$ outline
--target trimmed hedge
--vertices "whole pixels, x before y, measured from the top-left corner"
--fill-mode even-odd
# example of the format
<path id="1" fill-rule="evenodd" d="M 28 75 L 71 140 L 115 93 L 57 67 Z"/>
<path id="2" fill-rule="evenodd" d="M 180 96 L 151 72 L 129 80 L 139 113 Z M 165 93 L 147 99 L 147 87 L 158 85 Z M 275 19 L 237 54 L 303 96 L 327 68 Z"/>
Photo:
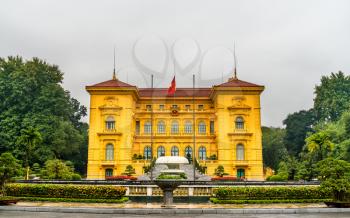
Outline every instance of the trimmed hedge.
<path id="1" fill-rule="evenodd" d="M 214 189 L 214 195 L 217 199 L 222 200 L 276 200 L 281 199 L 279 200 L 308 199 L 328 199 L 332 198 L 331 192 L 325 191 L 317 187 L 304 186 L 302 187 L 291 187 L 285 186 L 287 187 L 222 187 Z"/>
<path id="2" fill-rule="evenodd" d="M 120 199 L 125 196 L 126 192 L 126 188 L 125 187 L 105 185 L 101 186 L 95 185 L 77 185 L 45 184 L 7 184 L 5 188 L 6 188 L 6 193 L 8 196 L 21 197 L 33 197 L 56 198 L 65 198 L 88 199 Z"/>
<path id="3" fill-rule="evenodd" d="M 212 203 L 219 204 L 262 204 L 281 203 L 321 203 L 329 201 L 332 201 L 332 199 L 283 199 L 265 200 L 222 200 L 215 198 L 210 198 L 210 200 Z"/>
<path id="4" fill-rule="evenodd" d="M 50 198 L 32 197 L 9 197 L 9 199 L 15 199 L 23 201 L 39 201 L 58 202 L 69 202 L 88 203 L 124 203 L 128 201 L 130 199 L 126 197 L 123 197 L 119 199 L 85 199 L 67 198 Z"/>

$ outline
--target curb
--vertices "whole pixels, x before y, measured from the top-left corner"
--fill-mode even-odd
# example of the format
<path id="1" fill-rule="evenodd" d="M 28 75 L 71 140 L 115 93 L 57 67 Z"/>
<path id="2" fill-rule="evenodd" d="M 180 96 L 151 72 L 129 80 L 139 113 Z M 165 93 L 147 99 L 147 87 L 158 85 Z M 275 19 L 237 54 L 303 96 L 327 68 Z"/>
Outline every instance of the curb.
<path id="1" fill-rule="evenodd" d="M 63 207 L 34 207 L 12 206 L 1 206 L 0 211 L 16 211 L 39 212 L 47 212 L 70 213 L 80 213 L 103 214 L 135 214 L 139 215 L 154 214 L 294 214 L 317 213 L 350 213 L 350 208 L 278 208 L 256 209 L 237 209 L 215 208 L 203 208 L 205 209 L 197 208 L 190 209 L 186 208 L 175 208 L 170 209 L 158 208 L 85 208 Z"/>

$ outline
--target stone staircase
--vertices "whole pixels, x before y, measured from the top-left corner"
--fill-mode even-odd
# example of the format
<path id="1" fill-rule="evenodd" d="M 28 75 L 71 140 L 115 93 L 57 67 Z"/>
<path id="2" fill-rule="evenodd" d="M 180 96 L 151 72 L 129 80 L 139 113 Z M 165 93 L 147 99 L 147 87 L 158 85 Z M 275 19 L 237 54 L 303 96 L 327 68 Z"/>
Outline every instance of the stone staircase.
<path id="1" fill-rule="evenodd" d="M 183 170 L 187 176 L 187 180 L 193 180 L 193 175 L 194 173 L 192 164 L 184 164 L 180 165 L 180 170 Z M 153 178 L 157 178 L 161 173 L 162 170 L 165 170 L 169 168 L 166 165 L 158 164 L 153 167 L 152 170 L 152 174 Z M 211 177 L 200 173 L 198 170 L 195 170 L 196 180 L 199 181 L 210 181 L 211 179 Z M 151 173 L 150 172 L 146 174 L 138 177 L 138 180 L 150 180 Z"/>

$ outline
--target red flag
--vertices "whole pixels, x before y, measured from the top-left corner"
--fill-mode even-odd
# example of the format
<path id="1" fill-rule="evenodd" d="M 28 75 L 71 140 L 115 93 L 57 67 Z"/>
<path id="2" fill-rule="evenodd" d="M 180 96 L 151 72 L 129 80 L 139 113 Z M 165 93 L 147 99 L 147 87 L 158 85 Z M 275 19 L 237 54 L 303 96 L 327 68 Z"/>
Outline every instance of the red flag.
<path id="1" fill-rule="evenodd" d="M 168 89 L 168 95 L 174 95 L 176 90 L 176 88 L 175 75 L 174 77 L 169 88 Z"/>

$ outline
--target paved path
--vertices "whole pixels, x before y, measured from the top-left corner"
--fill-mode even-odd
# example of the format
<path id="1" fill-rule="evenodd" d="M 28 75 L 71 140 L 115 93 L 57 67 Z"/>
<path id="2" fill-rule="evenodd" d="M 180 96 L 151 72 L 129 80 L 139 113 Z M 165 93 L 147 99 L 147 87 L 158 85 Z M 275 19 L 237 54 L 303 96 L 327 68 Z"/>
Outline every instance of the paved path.
<path id="1" fill-rule="evenodd" d="M 135 215 L 119 214 L 121 215 L 115 214 L 98 214 L 76 213 L 65 213 L 43 212 L 37 212 L 15 211 L 0 211 L 0 217 L 3 218 L 117 218 L 121 217 L 130 218 L 149 217 L 164 218 L 170 218 L 166 215 L 157 215 L 153 214 L 147 215 Z M 208 218 L 218 217 L 221 218 L 237 217 L 250 218 L 296 218 L 350 218 L 350 213 L 309 213 L 307 214 L 272 214 L 274 215 L 268 214 L 215 214 L 217 215 L 209 214 L 177 214 L 171 216 L 182 218 L 189 218 L 194 217 L 203 218 L 201 217 Z"/>

